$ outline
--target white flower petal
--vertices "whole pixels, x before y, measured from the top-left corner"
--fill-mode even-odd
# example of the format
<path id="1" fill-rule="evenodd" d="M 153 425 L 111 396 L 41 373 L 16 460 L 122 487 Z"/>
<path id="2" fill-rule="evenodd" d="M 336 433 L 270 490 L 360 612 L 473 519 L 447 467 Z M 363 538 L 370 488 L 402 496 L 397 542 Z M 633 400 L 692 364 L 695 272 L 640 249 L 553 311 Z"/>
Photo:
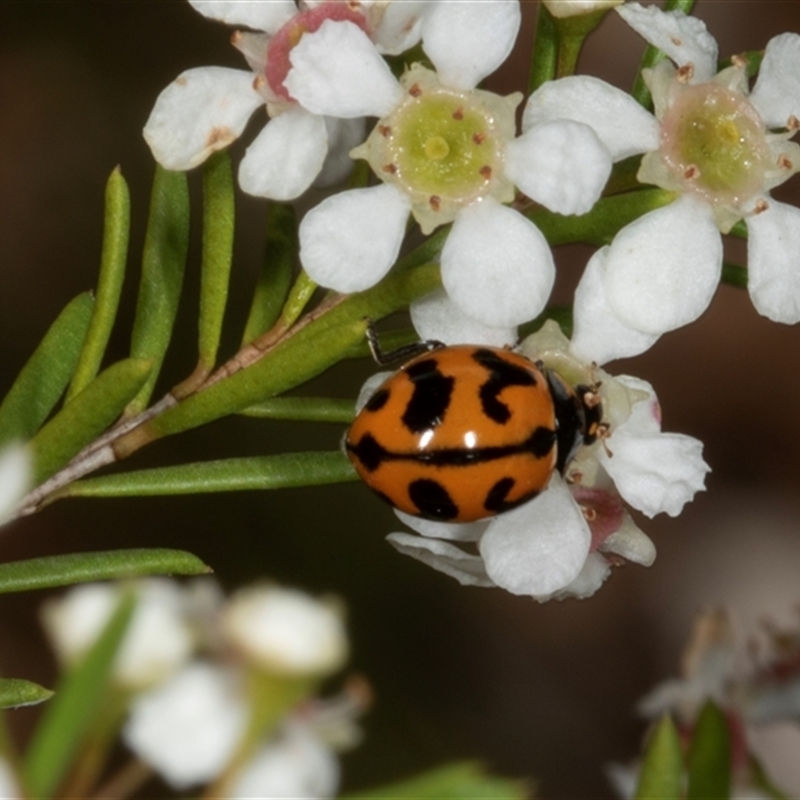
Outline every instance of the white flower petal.
<path id="1" fill-rule="evenodd" d="M 159 165 L 170 170 L 188 170 L 202 163 L 210 154 L 227 146 L 240 136 L 250 116 L 264 101 L 252 87 L 253 77 L 251 72 L 219 67 L 202 67 L 185 71 L 161 92 L 142 133 Z"/>
<path id="2" fill-rule="evenodd" d="M 575 75 L 545 83 L 531 95 L 527 102 L 522 120 L 522 128 L 524 132 L 537 125 L 561 119 L 584 123 L 594 130 L 615 161 L 640 153 L 658 149 L 660 128 L 656 119 L 627 93 L 593 76 Z"/>
<path id="3" fill-rule="evenodd" d="M 766 724 L 783 721 L 796 722 L 800 715 L 800 680 L 788 678 L 783 682 L 776 682 L 751 689 L 752 694 L 746 708 L 747 721 L 759 724 Z"/>
<path id="4" fill-rule="evenodd" d="M 557 120 L 536 125 L 507 145 L 505 173 L 525 194 L 553 211 L 562 214 L 583 214 L 590 210 L 599 197 L 610 175 L 612 164 L 610 153 L 589 125 L 568 120 Z"/>
<path id="5" fill-rule="evenodd" d="M 548 243 L 539 230 L 527 219 L 513 210 L 488 199 L 463 210 L 455 220 L 442 252 L 441 260 L 442 282 L 449 296 L 467 315 L 486 325 L 493 327 L 515 326 L 535 317 L 544 308 L 551 291 L 555 275 L 555 267 Z"/>
<path id="6" fill-rule="evenodd" d="M 377 49 L 382 53 L 388 55 L 398 55 L 415 46 L 420 40 L 423 20 L 425 16 L 433 6 L 428 0 L 401 0 L 401 2 L 390 2 L 385 8 L 383 15 L 373 36 Z"/>
<path id="7" fill-rule="evenodd" d="M 456 88 L 472 89 L 485 77 L 496 70 L 505 60 L 512 50 L 520 26 L 521 14 L 518 0 L 494 0 L 490 2 L 440 2 L 434 5 L 424 20 L 422 34 L 424 51 L 431 59 L 443 84 Z"/>
<path id="8" fill-rule="evenodd" d="M 754 88 L 749 98 L 760 114 L 769 128 L 780 128 L 785 127 L 790 116 L 800 117 L 800 36 L 796 33 L 786 33 L 775 37 L 768 42 Z"/>
<path id="9" fill-rule="evenodd" d="M 464 314 L 450 299 L 444 289 L 439 289 L 411 303 L 410 314 L 413 326 L 423 340 L 433 340 L 450 344 L 483 344 L 498 347 L 502 347 L 516 344 L 518 338 L 515 327 L 495 328 L 486 326 Z"/>
<path id="10" fill-rule="evenodd" d="M 4 800 L 23 800 L 24 796 L 13 770 L 5 759 L 0 759 L 0 797 Z"/>
<path id="11" fill-rule="evenodd" d="M 218 776 L 231 758 L 245 731 L 248 714 L 233 674 L 203 663 L 195 663 L 185 669 L 166 684 L 153 691 L 134 698 L 129 719 L 121 734 L 128 747 L 153 768 L 175 789 L 184 790 L 196 784 L 209 782 Z"/>
<path id="12" fill-rule="evenodd" d="M 228 603 L 223 622 L 224 628 L 233 646 L 246 655 L 248 659 L 274 674 L 293 676 L 326 675 L 338 670 L 344 663 L 348 655 L 348 641 L 340 611 L 331 605 L 315 599 L 303 592 L 271 586 L 255 586 L 239 591 Z"/>
<path id="13" fill-rule="evenodd" d="M 364 140 L 366 133 L 366 120 L 362 117 L 351 119 L 344 119 L 325 116 L 324 119 L 327 132 L 328 150 L 322 169 L 314 182 L 315 187 L 328 187 L 339 183 L 346 179 L 352 171 L 354 162 L 350 155 L 350 151 Z"/>
<path id="14" fill-rule="evenodd" d="M 751 298 L 759 313 L 774 321 L 789 324 L 800 322 L 800 209 L 768 198 L 766 211 L 747 218 L 748 238 L 748 287 Z"/>
<path id="15" fill-rule="evenodd" d="M 355 24 L 345 21 L 338 22 L 329 19 L 324 22 L 317 31 L 305 34 L 290 54 L 291 68 L 284 82 L 289 92 L 303 107 L 316 114 L 348 118 L 371 116 L 381 117 L 389 113 L 403 97 L 403 91 L 390 69 L 366 34 Z"/>
<path id="16" fill-rule="evenodd" d="M 13 443 L 4 447 L 0 452 L 0 525 L 13 513 L 18 502 L 30 487 L 32 475 L 32 466 L 29 452 L 20 444 Z"/>
<path id="17" fill-rule="evenodd" d="M 618 233 L 610 247 L 605 265 L 605 287 L 607 302 L 621 322 L 643 332 L 658 335 L 687 324 L 698 318 L 709 305 L 720 278 L 722 261 L 722 241 L 709 205 L 685 195 L 669 205 L 648 213 L 631 223 Z"/>
<path id="18" fill-rule="evenodd" d="M 273 800 L 287 798 L 301 798 L 305 800 L 321 800 L 334 797 L 338 789 L 340 777 L 340 769 L 338 760 L 328 747 L 304 725 L 290 723 L 285 726 L 277 740 L 263 747 L 238 775 L 226 792 L 225 797 L 234 798 L 269 798 Z"/>
<path id="19" fill-rule="evenodd" d="M 376 284 L 388 271 L 396 259 L 405 233 L 405 225 L 410 209 L 408 197 L 391 185 L 383 184 L 365 189 L 350 190 L 329 197 L 306 214 L 299 227 L 300 260 L 312 280 L 325 287 L 346 293 L 364 290 Z"/>
<path id="20" fill-rule="evenodd" d="M 705 474 L 711 470 L 702 458 L 702 442 L 687 435 L 668 433 L 656 433 L 641 435 L 627 431 L 625 423 L 612 431 L 608 444 L 611 455 L 602 450 L 597 453 L 599 459 L 625 501 L 649 517 L 665 512 L 670 516 L 677 516 L 697 492 L 705 488 Z"/>
<path id="21" fill-rule="evenodd" d="M 113 677 L 117 683 L 129 689 L 137 690 L 154 685 L 166 679 L 186 662 L 193 652 L 193 641 L 184 617 L 185 606 L 181 590 L 177 584 L 165 579 L 152 579 L 136 584 L 137 603 L 134 614 L 114 662 Z M 46 604 L 43 609 L 43 623 L 59 657 L 67 666 L 78 662 L 100 635 L 119 602 L 121 591 L 118 586 L 104 583 L 82 585 L 72 589 L 60 599 Z"/>
<path id="22" fill-rule="evenodd" d="M 567 587 L 580 573 L 588 555 L 591 539 L 590 529 L 564 481 L 556 473 L 546 490 L 532 501 L 493 519 L 479 544 L 479 550 L 484 559 L 487 573 L 496 584 L 515 594 L 539 596 L 552 594 Z"/>
<path id="23" fill-rule="evenodd" d="M 693 83 L 701 83 L 710 80 L 717 72 L 718 47 L 715 39 L 709 34 L 705 24 L 698 17 L 688 16 L 679 11 L 665 12 L 655 6 L 644 7 L 637 3 L 628 2 L 615 8 L 621 17 L 649 43 L 664 51 L 670 59 L 680 67 L 690 64 L 694 66 Z"/>
<path id="24" fill-rule="evenodd" d="M 404 533 L 392 533 L 387 536 L 387 541 L 401 553 L 412 557 L 445 574 L 456 579 L 463 585 L 470 585 L 484 587 L 494 587 L 494 582 L 487 576 L 482 558 L 465 552 L 456 546 L 437 539 L 428 539 Z"/>
<path id="25" fill-rule="evenodd" d="M 294 199 L 303 193 L 313 182 L 321 170 L 327 153 L 327 134 L 324 118 L 310 113 L 299 107 L 293 107 L 269 122 L 248 148 L 239 166 L 238 178 L 241 188 L 249 194 L 284 201 Z"/>
<path id="26" fill-rule="evenodd" d="M 545 597 L 536 597 L 541 602 L 554 599 L 561 600 L 573 597 L 580 599 L 585 599 L 595 594 L 609 576 L 611 572 L 610 564 L 603 556 L 593 551 L 588 556 L 578 576 L 569 584 L 559 591 Z"/>
<path id="27" fill-rule="evenodd" d="M 466 523 L 451 523 L 429 520 L 411 515 L 395 509 L 396 516 L 410 528 L 424 537 L 451 541 L 472 542 L 478 541 L 487 529 L 489 521 L 481 521 Z"/>
<path id="28" fill-rule="evenodd" d="M 553 16 L 559 18 L 588 14 L 597 11 L 610 8 L 624 1 L 625 0 L 543 0 L 544 4 Z"/>
<path id="29" fill-rule="evenodd" d="M 234 25 L 245 25 L 251 28 L 272 33 L 276 32 L 297 13 L 297 7 L 294 0 L 270 0 L 266 2 L 262 0 L 189 0 L 191 6 L 208 18 Z"/>
<path id="30" fill-rule="evenodd" d="M 618 555 L 630 562 L 649 567 L 654 563 L 656 556 L 656 547 L 650 538 L 636 526 L 629 514 L 625 510 L 622 524 L 619 529 L 606 538 L 599 550 Z"/>
<path id="31" fill-rule="evenodd" d="M 605 264 L 609 247 L 597 250 L 588 263 L 575 292 L 573 311 L 574 324 L 571 348 L 574 355 L 587 363 L 603 364 L 616 359 L 637 355 L 649 349 L 659 338 L 659 334 L 644 333 L 627 325 L 614 314 L 607 301 L 604 282 Z"/>

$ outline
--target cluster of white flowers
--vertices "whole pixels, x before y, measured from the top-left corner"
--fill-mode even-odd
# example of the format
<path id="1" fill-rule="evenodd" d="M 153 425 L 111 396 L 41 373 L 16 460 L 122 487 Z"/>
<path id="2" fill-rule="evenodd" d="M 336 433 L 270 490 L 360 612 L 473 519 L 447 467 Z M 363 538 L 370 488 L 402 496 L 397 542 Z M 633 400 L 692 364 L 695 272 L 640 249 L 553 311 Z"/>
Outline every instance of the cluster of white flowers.
<path id="1" fill-rule="evenodd" d="M 144 133 L 156 157 L 168 169 L 187 169 L 238 137 L 252 111 L 264 104 L 271 121 L 248 149 L 238 173 L 244 191 L 279 200 L 295 198 L 311 185 L 330 185 L 346 175 L 352 158 L 366 160 L 377 178 L 373 185 L 335 192 L 305 214 L 299 228 L 300 262 L 314 282 L 342 293 L 366 290 L 387 275 L 402 248 L 410 215 L 424 234 L 451 223 L 440 257 L 443 291 L 412 304 L 411 316 L 420 336 L 446 342 L 513 346 L 518 325 L 535 318 L 547 304 L 556 274 L 553 257 L 543 233 L 513 205 L 519 193 L 561 216 L 589 213 L 601 195 L 615 162 L 643 153 L 638 180 L 674 193 L 674 201 L 631 222 L 590 259 L 576 293 L 572 342 L 547 327 L 520 346 L 522 352 L 567 377 L 599 386 L 609 436 L 584 451 L 536 500 L 487 522 L 456 526 L 403 517 L 420 536 L 397 532 L 388 538 L 396 547 L 469 584 L 494 585 L 539 598 L 592 595 L 619 559 L 651 564 L 656 550 L 625 510 L 625 503 L 643 513 L 676 515 L 703 485 L 707 468 L 697 439 L 660 432 L 660 410 L 652 386 L 633 377 L 612 378 L 598 366 L 648 349 L 664 333 L 692 322 L 707 308 L 721 276 L 723 234 L 743 220 L 748 230 L 749 292 L 758 311 L 777 322 L 800 322 L 800 210 L 770 198 L 770 191 L 800 170 L 800 146 L 790 141 L 800 125 L 800 34 L 786 34 L 769 41 L 752 92 L 742 58 L 718 73 L 718 46 L 700 19 L 622 0 L 544 0 L 559 25 L 580 14 L 601 15 L 611 9 L 668 57 L 643 74 L 654 100 L 654 115 L 622 91 L 594 77 L 577 75 L 546 82 L 524 101 L 519 135 L 514 117 L 523 95 L 501 96 L 475 88 L 511 53 L 520 25 L 519 0 L 473 3 L 311 0 L 265 3 L 189 0 L 205 16 L 255 29 L 233 35 L 253 72 L 202 68 L 183 73 L 159 98 Z M 432 68 L 415 63 L 396 79 L 383 59 L 419 46 Z M 364 117 L 378 118 L 368 135 Z"/>
<path id="2" fill-rule="evenodd" d="M 732 797 L 766 800 L 774 795 L 754 782 L 752 755 L 760 755 L 753 742 L 754 732 L 771 724 L 797 720 L 800 715 L 800 627 L 781 629 L 767 622 L 759 635 L 746 639 L 737 633 L 727 611 L 719 608 L 706 610 L 698 614 L 681 659 L 681 677 L 665 680 L 648 693 L 638 704 L 638 712 L 645 718 L 656 720 L 666 713 L 671 713 L 682 733 L 691 733 L 705 704 L 710 700 L 724 712 L 729 728 L 731 747 Z M 633 797 L 638 779 L 639 765 L 612 764 L 609 769 L 609 777 L 622 798 Z"/>
<path id="3" fill-rule="evenodd" d="M 349 695 L 322 701 L 312 697 L 318 683 L 344 666 L 349 650 L 340 610 L 335 602 L 315 599 L 303 593 L 274 586 L 256 586 L 244 589 L 226 601 L 215 584 L 203 579 L 185 587 L 165 579 L 152 579 L 135 584 L 137 607 L 114 664 L 112 679 L 117 689 L 132 699 L 122 736 L 128 746 L 177 790 L 224 779 L 219 796 L 236 797 L 248 796 L 325 798 L 334 795 L 340 778 L 336 748 L 356 742 L 355 716 L 359 706 Z M 74 588 L 62 598 L 44 606 L 45 627 L 61 661 L 68 665 L 76 663 L 101 633 L 122 594 L 119 585 L 93 584 Z M 278 717 L 264 719 L 263 705 Z"/>

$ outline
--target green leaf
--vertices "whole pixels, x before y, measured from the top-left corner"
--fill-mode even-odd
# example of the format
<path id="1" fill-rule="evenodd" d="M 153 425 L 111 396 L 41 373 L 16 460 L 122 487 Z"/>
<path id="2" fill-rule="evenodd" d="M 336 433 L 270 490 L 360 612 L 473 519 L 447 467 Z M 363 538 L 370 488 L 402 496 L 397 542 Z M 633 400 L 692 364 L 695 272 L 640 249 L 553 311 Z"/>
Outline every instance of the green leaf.
<path id="1" fill-rule="evenodd" d="M 74 754 L 78 752 L 94 721 L 102 712 L 114 658 L 122 641 L 134 609 L 134 596 L 128 592 L 122 599 L 101 635 L 78 665 L 65 675 L 57 688 L 55 697 L 48 704 L 30 743 L 23 766 L 24 783 L 30 796 L 38 799 L 51 797 L 66 774 Z"/>
<path id="2" fill-rule="evenodd" d="M 296 214 L 292 205 L 273 202 L 269 205 L 266 240 L 266 249 L 263 267 L 258 279 L 243 337 L 243 344 L 250 343 L 272 327 L 278 319 L 290 288 L 293 270 L 298 250 Z"/>
<path id="3" fill-rule="evenodd" d="M 364 338 L 367 317 L 377 320 L 405 306 L 412 300 L 441 286 L 438 264 L 429 264 L 397 272 L 368 291 L 351 295 L 282 342 L 258 362 L 188 398 L 134 431 L 128 442 L 120 441 L 117 448 L 123 453 L 155 438 L 179 432 L 239 411 L 272 396 L 283 393 L 315 377 L 341 359 Z"/>
<path id="4" fill-rule="evenodd" d="M 0 678 L 0 709 L 15 708 L 26 706 L 36 705 L 48 700 L 53 696 L 54 692 L 28 680 L 11 678 Z"/>
<path id="5" fill-rule="evenodd" d="M 151 372 L 150 362 L 134 359 L 126 359 L 113 365 L 103 372 L 42 428 L 29 443 L 35 467 L 35 485 L 39 484 L 66 464 L 84 447 L 116 420 L 126 405 L 141 389 Z"/>
<path id="6" fill-rule="evenodd" d="M 152 549 L 128 549 L 79 553 L 42 557 L 0 564 L 0 593 L 7 593 L 51 588 L 103 580 L 124 579 L 154 575 L 197 575 L 210 573 L 211 569 L 191 553 L 178 550 L 156 548 Z"/>
<path id="7" fill-rule="evenodd" d="M 152 370 L 150 376 L 126 411 L 131 416 L 141 411 L 147 406 L 160 370 L 171 337 L 181 291 L 188 247 L 189 225 L 189 196 L 185 173 L 167 171 L 157 166 L 153 184 L 150 211 L 144 246 L 140 287 L 132 335 L 131 357 L 152 360 Z"/>
<path id="8" fill-rule="evenodd" d="M 242 414 L 249 417 L 282 420 L 324 422 L 349 424 L 354 419 L 354 400 L 342 399 L 302 397 L 278 397 L 269 399 L 243 410 Z"/>
<path id="9" fill-rule="evenodd" d="M 235 215 L 234 186 L 230 154 L 225 150 L 214 154 L 205 163 L 203 169 L 203 190 L 204 194 L 201 287 L 199 322 L 199 363 L 208 371 L 212 369 L 216 361 L 228 293 L 233 249 Z"/>
<path id="10" fill-rule="evenodd" d="M 20 373 L 12 387 L 0 406 L 0 446 L 14 439 L 25 441 L 31 438 L 45 421 L 63 393 L 75 368 L 90 321 L 94 301 L 89 293 L 84 293 L 72 300 L 61 313 L 47 332 L 41 342 Z"/>
<path id="11" fill-rule="evenodd" d="M 105 202 L 104 233 L 96 299 L 91 321 L 75 372 L 73 376 L 67 397 L 67 402 L 88 385 L 96 376 L 100 368 L 117 314 L 125 273 L 128 250 L 130 218 L 130 200 L 128 188 L 118 166 L 112 172 L 106 185 Z"/>
<path id="12" fill-rule="evenodd" d="M 352 794 L 341 795 L 339 800 L 433 800 L 523 800 L 533 795 L 531 787 L 526 781 L 498 777 L 488 774 L 481 765 L 473 763 L 455 763 L 427 771 L 406 780 L 366 791 Z"/>
<path id="13" fill-rule="evenodd" d="M 665 715 L 652 732 L 646 748 L 639 778 L 639 782 L 634 800 L 680 800 L 682 793 L 683 756 L 678 733 L 671 719 Z"/>
<path id="14" fill-rule="evenodd" d="M 695 724 L 688 755 L 688 800 L 723 800 L 730 796 L 731 784 L 731 753 L 730 732 L 726 716 L 713 701 L 707 701 L 700 713 Z"/>
<path id="15" fill-rule="evenodd" d="M 88 479 L 72 484 L 59 493 L 58 497 L 111 497 L 176 495 L 230 491 L 274 489 L 335 483 L 358 480 L 352 465 L 342 452 L 306 452 L 257 457 L 228 459 L 128 472 Z"/>

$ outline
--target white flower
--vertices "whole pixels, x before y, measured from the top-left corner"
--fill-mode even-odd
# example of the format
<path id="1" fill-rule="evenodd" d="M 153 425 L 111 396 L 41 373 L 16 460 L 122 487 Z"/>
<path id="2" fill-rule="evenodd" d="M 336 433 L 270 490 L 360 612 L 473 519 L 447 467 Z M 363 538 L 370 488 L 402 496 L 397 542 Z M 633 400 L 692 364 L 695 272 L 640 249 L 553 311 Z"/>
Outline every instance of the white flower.
<path id="1" fill-rule="evenodd" d="M 470 586 L 500 586 L 515 594 L 529 594 L 539 601 L 570 596 L 587 597 L 596 591 L 610 572 L 610 565 L 623 559 L 648 566 L 655 560 L 655 548 L 647 536 L 639 530 L 624 507 L 624 502 L 650 516 L 664 512 L 674 516 L 703 486 L 708 467 L 701 458 L 701 443 L 691 437 L 660 432 L 660 409 L 650 384 L 628 376 L 614 377 L 577 358 L 557 325 L 548 321 L 540 332 L 528 338 L 520 348 L 523 354 L 555 371 L 571 386 L 598 384 L 608 434 L 592 445 L 582 447 L 566 468 L 564 478 L 555 473 L 546 489 L 526 504 L 488 520 L 463 525 L 429 521 L 397 512 L 400 518 L 419 535 L 392 532 L 387 539 L 401 552 L 414 557 Z"/>
<path id="2" fill-rule="evenodd" d="M 328 675 L 343 666 L 348 654 L 348 643 L 340 609 L 333 603 L 316 600 L 303 592 L 276 587 L 256 586 L 241 591 L 231 598 L 223 619 L 223 625 L 231 644 L 256 665 L 271 672 L 287 676 Z"/>
<path id="3" fill-rule="evenodd" d="M 123 740 L 141 759 L 153 767 L 174 788 L 180 790 L 215 779 L 229 762 L 245 732 L 248 712 L 239 674 L 204 662 L 197 662 L 186 667 L 168 682 L 149 692 L 138 696 L 133 702 L 129 719 L 123 731 Z"/>
<path id="4" fill-rule="evenodd" d="M 3 800 L 21 800 L 24 796 L 16 777 L 8 762 L 4 759 L 0 757 L 0 797 Z"/>
<path id="5" fill-rule="evenodd" d="M 5 447 L 0 453 L 0 525 L 10 518 L 16 506 L 30 486 L 32 467 L 28 451 L 22 445 L 12 444 Z"/>
<path id="6" fill-rule="evenodd" d="M 166 579 L 149 579 L 136 584 L 136 608 L 114 663 L 113 678 L 118 685 L 130 690 L 140 690 L 163 682 L 186 662 L 194 649 L 193 639 L 185 618 L 186 605 L 179 585 Z M 73 588 L 60 599 L 45 604 L 42 614 L 44 626 L 60 659 L 67 665 L 73 664 L 81 658 L 102 632 L 122 595 L 122 587 L 114 584 L 88 584 Z"/>
<path id="7" fill-rule="evenodd" d="M 614 6 L 624 2 L 624 0 L 542 0 L 551 15 L 557 18 L 562 18 L 593 13 L 607 10 Z"/>
<path id="8" fill-rule="evenodd" d="M 372 111 L 381 118 L 366 142 L 351 155 L 367 159 L 383 185 L 333 195 L 311 210 L 300 223 L 301 262 L 314 281 L 340 292 L 362 291 L 380 281 L 394 263 L 411 213 L 426 233 L 453 221 L 441 257 L 443 287 L 460 311 L 485 326 L 508 329 L 539 314 L 549 296 L 554 278 L 554 265 L 548 242 L 532 222 L 506 205 L 514 199 L 515 187 L 550 209 L 563 214 L 586 213 L 597 200 L 611 169 L 611 155 L 591 128 L 585 123 L 553 119 L 529 127 L 515 139 L 514 110 L 521 96 L 502 97 L 476 89 L 477 82 L 494 70 L 509 54 L 519 28 L 519 7 L 516 0 L 486 3 L 433 3 L 421 24 L 423 48 L 435 66 L 435 73 L 416 64 L 375 103 Z M 307 88 L 323 81 L 310 73 L 295 73 Z"/>
<path id="9" fill-rule="evenodd" d="M 339 785 L 340 773 L 339 760 L 330 747 L 318 736 L 313 727 L 304 722 L 290 718 L 284 723 L 277 737 L 263 746 L 233 781 L 225 796 L 232 798 L 302 798 L 306 800 L 321 800 L 335 796 Z"/>
<path id="10" fill-rule="evenodd" d="M 295 199 L 317 180 L 318 185 L 337 182 L 347 175 L 352 163 L 343 156 L 364 137 L 363 115 L 370 112 L 369 99 L 395 81 L 371 37 L 380 37 L 380 6 L 376 4 L 362 12 L 343 0 L 310 4 L 299 12 L 293 0 L 257 2 L 250 0 L 190 0 L 192 6 L 207 17 L 225 22 L 248 26 L 264 33 L 238 31 L 232 39 L 252 68 L 248 71 L 217 67 L 203 67 L 186 70 L 160 94 L 143 131 L 157 161 L 168 170 L 189 170 L 239 137 L 253 112 L 264 104 L 272 120 L 251 143 L 239 168 L 239 182 L 244 192 L 280 200 Z M 327 82 L 321 99 L 303 91 L 305 82 L 294 74 L 311 59 L 315 65 L 322 59 L 325 63 Z M 387 30 L 388 49 L 399 41 L 400 31 L 413 20 L 412 8 L 403 13 L 395 13 L 397 29 Z"/>
<path id="11" fill-rule="evenodd" d="M 629 95 L 589 76 L 573 76 L 547 84 L 532 97 L 526 112 L 532 122 L 557 116 L 591 124 L 614 155 L 645 153 L 637 179 L 679 194 L 673 203 L 648 213 L 622 229 L 610 246 L 595 254 L 576 294 L 574 352 L 600 363 L 639 353 L 650 347 L 661 334 L 695 320 L 708 306 L 721 276 L 722 244 L 720 236 L 742 219 L 748 227 L 748 289 L 758 311 L 772 320 L 794 324 L 800 317 L 800 210 L 770 198 L 770 191 L 800 170 L 800 146 L 787 140 L 797 131 L 800 107 L 800 34 L 786 34 L 770 39 L 753 92 L 749 92 L 745 65 L 734 59 L 734 65 L 716 74 L 717 46 L 700 19 L 628 2 L 615 10 L 650 43 L 664 50 L 676 66 L 665 60 L 643 74 L 653 95 L 656 116 L 648 115 Z"/>

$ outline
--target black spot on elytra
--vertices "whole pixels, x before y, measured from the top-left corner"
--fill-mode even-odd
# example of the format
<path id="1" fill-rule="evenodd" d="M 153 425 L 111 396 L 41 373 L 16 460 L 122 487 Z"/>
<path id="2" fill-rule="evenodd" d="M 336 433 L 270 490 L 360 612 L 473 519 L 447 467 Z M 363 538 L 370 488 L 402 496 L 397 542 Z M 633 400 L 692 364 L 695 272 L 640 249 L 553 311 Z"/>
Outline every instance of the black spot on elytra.
<path id="1" fill-rule="evenodd" d="M 511 413 L 507 405 L 499 400 L 499 394 L 508 386 L 531 386 L 536 385 L 536 378 L 527 370 L 502 358 L 499 354 L 487 349 L 477 349 L 473 355 L 474 360 L 490 372 L 488 380 L 481 386 L 479 393 L 483 411 L 491 419 L 500 424 L 504 424 L 510 419 Z"/>
<path id="2" fill-rule="evenodd" d="M 381 445 L 377 441 L 371 434 L 367 433 L 362 437 L 357 444 L 347 444 L 348 450 L 355 455 L 367 471 L 371 472 L 375 471 L 386 458 L 390 455 L 386 449 Z"/>
<path id="3" fill-rule="evenodd" d="M 489 511 L 496 512 L 504 506 L 505 500 L 515 483 L 514 479 L 510 477 L 505 477 L 496 482 L 489 491 L 484 502 L 484 507 Z"/>
<path id="4" fill-rule="evenodd" d="M 515 484 L 515 480 L 509 476 L 501 479 L 490 489 L 484 502 L 484 506 L 486 510 L 495 514 L 504 512 L 523 504 L 536 496 L 539 492 L 536 489 L 515 500 L 509 502 L 506 498 Z"/>
<path id="5" fill-rule="evenodd" d="M 426 479 L 419 479 L 414 481 L 409 485 L 408 490 L 410 499 L 417 507 L 421 515 L 432 519 L 444 521 L 454 519 L 458 514 L 458 509 L 446 490 L 441 484 L 434 480 Z"/>
<path id="6" fill-rule="evenodd" d="M 435 357 L 417 362 L 408 368 L 406 372 L 414 387 L 412 396 L 401 418 L 408 430 L 414 433 L 420 433 L 441 424 L 445 413 L 450 403 L 455 381 L 452 377 L 445 376 L 440 372 Z"/>
<path id="7" fill-rule="evenodd" d="M 371 412 L 378 412 L 387 402 L 389 400 L 390 394 L 389 390 L 385 388 L 381 388 L 374 393 L 365 404 L 364 409 Z"/>
<path id="8" fill-rule="evenodd" d="M 556 431 L 540 426 L 533 433 L 529 438 L 526 443 L 525 449 L 538 458 L 544 458 L 549 454 L 552 448 L 557 441 L 557 435 Z"/>

